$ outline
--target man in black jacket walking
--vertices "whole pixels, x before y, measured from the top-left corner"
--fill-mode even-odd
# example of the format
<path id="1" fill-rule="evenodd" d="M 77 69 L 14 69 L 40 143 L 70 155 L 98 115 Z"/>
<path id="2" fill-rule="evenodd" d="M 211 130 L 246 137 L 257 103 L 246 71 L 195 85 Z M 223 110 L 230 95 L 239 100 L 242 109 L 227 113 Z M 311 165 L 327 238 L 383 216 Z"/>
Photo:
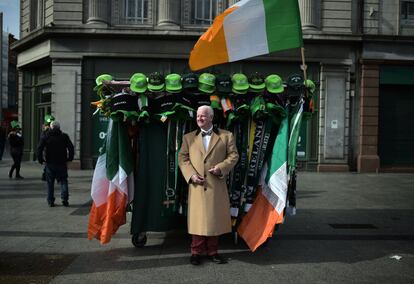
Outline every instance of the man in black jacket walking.
<path id="1" fill-rule="evenodd" d="M 20 124 L 16 121 L 12 121 L 11 124 L 12 129 L 9 134 L 8 137 L 10 148 L 10 153 L 13 159 L 13 164 L 9 172 L 9 178 L 12 178 L 14 170 L 16 170 L 16 176 L 15 174 L 16 179 L 20 179 L 24 178 L 20 175 L 21 160 L 22 160 L 24 141 L 22 136 Z"/>
<path id="2" fill-rule="evenodd" d="M 53 121 L 50 125 L 50 130 L 41 140 L 37 149 L 37 155 L 39 163 L 41 164 L 45 163 L 48 192 L 47 201 L 50 207 L 55 207 L 54 200 L 55 202 L 54 193 L 54 186 L 55 178 L 61 185 L 61 196 L 63 206 L 69 206 L 68 199 L 69 195 L 68 184 L 67 162 L 73 160 L 74 154 L 74 147 L 68 135 L 64 133 L 60 130 L 60 125 L 58 121 Z"/>

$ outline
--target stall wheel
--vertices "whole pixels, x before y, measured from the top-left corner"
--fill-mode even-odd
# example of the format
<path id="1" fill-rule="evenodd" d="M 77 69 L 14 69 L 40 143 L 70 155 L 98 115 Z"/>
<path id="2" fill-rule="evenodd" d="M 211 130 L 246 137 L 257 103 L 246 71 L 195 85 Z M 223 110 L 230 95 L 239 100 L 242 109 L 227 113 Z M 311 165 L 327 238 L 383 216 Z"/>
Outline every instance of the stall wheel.
<path id="1" fill-rule="evenodd" d="M 132 236 L 132 243 L 135 247 L 140 248 L 144 247 L 147 241 L 147 237 L 146 234 L 135 234 L 133 235 Z"/>

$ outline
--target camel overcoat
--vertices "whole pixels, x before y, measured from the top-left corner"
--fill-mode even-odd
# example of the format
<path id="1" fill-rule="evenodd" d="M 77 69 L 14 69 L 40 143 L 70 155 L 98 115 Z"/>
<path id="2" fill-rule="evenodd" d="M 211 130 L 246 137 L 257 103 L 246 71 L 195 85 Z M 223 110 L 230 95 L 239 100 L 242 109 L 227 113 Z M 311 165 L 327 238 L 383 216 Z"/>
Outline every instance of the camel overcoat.
<path id="1" fill-rule="evenodd" d="M 184 135 L 181 149 L 178 156 L 180 168 L 185 179 L 189 184 L 188 207 L 188 230 L 189 234 L 205 236 L 217 236 L 226 233 L 231 232 L 231 222 L 229 196 L 226 183 L 226 177 L 238 161 L 238 154 L 232 132 L 220 129 L 214 129 L 210 141 L 207 151 L 203 147 L 202 136 L 199 129 Z M 191 177 L 194 173 L 204 177 L 205 181 L 205 185 L 197 185 L 191 183 Z M 218 166 L 222 173 L 221 177 L 215 176 L 207 171 L 214 166 Z"/>

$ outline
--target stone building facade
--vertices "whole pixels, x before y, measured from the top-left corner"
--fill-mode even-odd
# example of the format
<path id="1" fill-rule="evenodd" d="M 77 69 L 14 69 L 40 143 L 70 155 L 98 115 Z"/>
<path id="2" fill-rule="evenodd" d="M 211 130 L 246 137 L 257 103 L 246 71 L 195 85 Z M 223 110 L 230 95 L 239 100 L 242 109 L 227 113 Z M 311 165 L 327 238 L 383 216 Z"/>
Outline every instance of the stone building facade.
<path id="1" fill-rule="evenodd" d="M 166 74 L 172 72 L 183 73 L 188 71 L 188 57 L 195 42 L 211 23 L 215 16 L 237 1 L 233 0 L 72 0 L 21 0 L 21 29 L 20 39 L 13 47 L 18 53 L 19 83 L 19 115 L 22 121 L 26 139 L 25 154 L 26 159 L 33 159 L 43 115 L 50 112 L 60 120 L 63 128 L 75 143 L 77 166 L 84 168 L 91 168 L 97 155 L 97 147 L 100 143 L 99 134 L 100 118 L 93 117 L 90 102 L 96 99 L 93 89 L 96 76 L 103 73 L 109 73 L 119 79 L 129 79 L 134 72 L 150 73 L 156 71 Z M 319 83 L 317 113 L 304 127 L 302 132 L 299 158 L 304 169 L 324 171 L 346 171 L 373 172 L 385 169 L 405 169 L 414 167 L 413 150 L 400 157 L 393 151 L 406 143 L 414 142 L 412 135 L 402 130 L 390 138 L 388 133 L 396 130 L 389 122 L 389 104 L 394 103 L 396 107 L 414 103 L 414 97 L 406 93 L 412 82 L 406 80 L 414 71 L 414 22 L 413 1 L 386 0 L 298 0 L 300 6 L 308 77 Z M 301 72 L 300 67 L 301 61 L 300 50 L 289 50 L 214 67 L 208 70 L 220 70 L 228 73 L 241 72 L 248 74 L 257 71 L 266 75 L 275 73 L 286 79 L 289 74 Z M 411 126 L 404 122 L 405 108 L 403 112 L 394 110 L 390 116 L 402 124 L 402 128 Z M 394 88 L 405 94 L 395 95 Z"/>

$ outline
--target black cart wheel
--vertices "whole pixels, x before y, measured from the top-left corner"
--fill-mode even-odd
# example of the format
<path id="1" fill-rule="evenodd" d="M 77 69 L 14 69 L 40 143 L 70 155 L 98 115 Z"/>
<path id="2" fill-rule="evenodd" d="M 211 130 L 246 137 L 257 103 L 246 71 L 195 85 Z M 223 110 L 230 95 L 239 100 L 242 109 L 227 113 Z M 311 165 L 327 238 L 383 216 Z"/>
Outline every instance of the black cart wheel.
<path id="1" fill-rule="evenodd" d="M 135 247 L 140 248 L 144 247 L 147 241 L 147 237 L 146 234 L 135 234 L 133 235 L 132 236 L 132 243 Z"/>

